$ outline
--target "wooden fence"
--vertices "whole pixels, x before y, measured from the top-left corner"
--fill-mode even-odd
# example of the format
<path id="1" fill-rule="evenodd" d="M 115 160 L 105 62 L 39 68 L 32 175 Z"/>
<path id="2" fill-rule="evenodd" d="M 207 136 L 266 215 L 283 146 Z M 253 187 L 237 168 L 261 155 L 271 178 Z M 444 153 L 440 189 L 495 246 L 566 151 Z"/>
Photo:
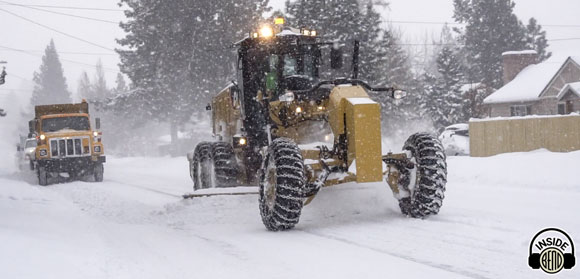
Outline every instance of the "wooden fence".
<path id="1" fill-rule="evenodd" d="M 538 116 L 506 118 L 486 119 L 472 119 L 469 124 L 470 144 L 470 153 L 472 157 L 485 157 L 503 153 L 516 152 L 524 152 L 544 148 L 554 152 L 567 152 L 580 150 L 580 115 L 569 115 L 565 116 Z"/>

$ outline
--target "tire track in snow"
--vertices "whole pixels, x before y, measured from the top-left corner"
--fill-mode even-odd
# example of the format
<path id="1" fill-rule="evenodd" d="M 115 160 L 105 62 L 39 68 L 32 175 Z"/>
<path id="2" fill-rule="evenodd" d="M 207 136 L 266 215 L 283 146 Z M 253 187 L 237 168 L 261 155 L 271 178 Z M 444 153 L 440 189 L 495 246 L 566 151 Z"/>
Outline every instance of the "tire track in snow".
<path id="1" fill-rule="evenodd" d="M 299 229 L 295 229 L 302 232 L 322 238 L 336 241 L 361 248 L 363 248 L 398 258 L 416 263 L 449 272 L 475 279 L 490 279 L 493 277 L 488 277 L 466 270 L 461 269 L 450 265 L 439 264 L 432 262 L 428 261 L 420 260 L 401 254 L 388 251 L 375 247 L 370 246 L 355 242 L 350 240 L 335 236 L 307 230 Z"/>

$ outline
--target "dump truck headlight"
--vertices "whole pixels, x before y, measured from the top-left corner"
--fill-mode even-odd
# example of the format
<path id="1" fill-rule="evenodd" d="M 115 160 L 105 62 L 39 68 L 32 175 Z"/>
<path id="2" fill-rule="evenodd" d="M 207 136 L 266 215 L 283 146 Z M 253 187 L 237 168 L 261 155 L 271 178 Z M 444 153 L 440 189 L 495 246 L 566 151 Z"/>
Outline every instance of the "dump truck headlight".
<path id="1" fill-rule="evenodd" d="M 260 37 L 265 38 L 273 37 L 274 33 L 273 29 L 269 26 L 265 26 L 261 28 L 259 32 L 260 33 Z"/>
<path id="2" fill-rule="evenodd" d="M 233 142 L 234 148 L 241 148 L 247 146 L 248 142 L 247 138 L 242 136 L 234 136 L 233 138 Z"/>
<path id="3" fill-rule="evenodd" d="M 303 110 L 301 107 L 297 107 L 295 111 L 296 111 L 297 115 L 298 114 L 303 112 Z"/>
<path id="4" fill-rule="evenodd" d="M 311 31 L 307 29 L 302 29 L 302 32 L 301 33 L 306 36 L 310 36 L 311 35 Z"/>
<path id="5" fill-rule="evenodd" d="M 280 96 L 279 100 L 282 102 L 293 102 L 295 98 L 294 93 L 289 91 L 286 92 L 286 93 Z"/>
<path id="6" fill-rule="evenodd" d="M 398 100 L 401 99 L 405 98 L 407 96 L 407 92 L 403 90 L 395 90 L 393 94 L 393 97 Z"/>
<path id="7" fill-rule="evenodd" d="M 310 33 L 311 36 L 317 36 L 317 31 L 316 30 L 312 30 Z"/>
<path id="8" fill-rule="evenodd" d="M 97 137 L 98 136 L 98 132 L 96 131 L 94 131 L 93 134 L 94 137 Z"/>
<path id="9" fill-rule="evenodd" d="M 323 111 L 325 108 L 322 106 L 318 106 L 318 111 Z"/>
<path id="10" fill-rule="evenodd" d="M 45 149 L 40 149 L 39 154 L 42 158 L 43 157 L 47 156 L 47 150 Z"/>
<path id="11" fill-rule="evenodd" d="M 41 139 L 39 140 L 45 140 L 46 138 L 47 137 L 43 134 L 41 134 L 39 138 Z"/>

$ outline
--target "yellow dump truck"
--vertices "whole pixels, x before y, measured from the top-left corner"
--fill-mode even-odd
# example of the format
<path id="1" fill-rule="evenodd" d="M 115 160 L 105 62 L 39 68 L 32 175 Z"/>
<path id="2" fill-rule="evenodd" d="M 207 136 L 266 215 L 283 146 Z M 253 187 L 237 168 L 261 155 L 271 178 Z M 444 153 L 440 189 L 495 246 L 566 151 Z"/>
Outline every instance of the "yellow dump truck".
<path id="1" fill-rule="evenodd" d="M 103 181 L 104 168 L 102 164 L 106 162 L 102 140 L 102 133 L 98 131 L 100 127 L 100 118 L 95 118 L 95 127 L 91 126 L 88 103 L 84 100 L 79 104 L 60 104 L 35 106 L 35 118 L 29 122 L 30 136 L 37 138 L 37 146 L 33 163 L 38 177 L 39 185 L 45 186 L 49 184 L 49 179 L 65 173 L 71 178 L 80 178 L 88 176 L 92 176 L 97 183 Z"/>

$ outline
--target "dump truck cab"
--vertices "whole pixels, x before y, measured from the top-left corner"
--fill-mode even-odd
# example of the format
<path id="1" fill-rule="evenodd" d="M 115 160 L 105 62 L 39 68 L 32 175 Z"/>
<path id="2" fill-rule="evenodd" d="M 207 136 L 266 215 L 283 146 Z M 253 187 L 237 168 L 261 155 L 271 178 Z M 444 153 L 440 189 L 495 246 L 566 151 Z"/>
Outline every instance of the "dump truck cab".
<path id="1" fill-rule="evenodd" d="M 95 127 L 92 128 L 87 101 L 76 104 L 64 104 L 35 106 L 35 119 L 29 122 L 30 135 L 36 137 L 37 141 L 34 164 L 39 178 L 39 184 L 44 185 L 48 184 L 48 178 L 65 172 L 72 178 L 90 175 L 94 176 L 95 181 L 102 181 L 103 173 L 103 164 L 106 160 L 102 139 L 102 133 L 98 131 L 100 127 L 100 119 L 95 120 Z"/>

